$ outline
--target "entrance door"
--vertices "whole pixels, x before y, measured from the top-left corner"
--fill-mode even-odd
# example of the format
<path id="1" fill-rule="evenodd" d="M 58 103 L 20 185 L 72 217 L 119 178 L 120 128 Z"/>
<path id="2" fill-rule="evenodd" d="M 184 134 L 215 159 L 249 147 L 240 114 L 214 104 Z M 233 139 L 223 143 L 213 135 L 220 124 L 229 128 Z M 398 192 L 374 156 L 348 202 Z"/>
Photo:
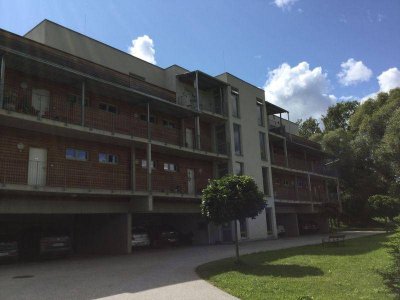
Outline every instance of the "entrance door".
<path id="1" fill-rule="evenodd" d="M 191 195 L 195 194 L 195 185 L 194 170 L 192 169 L 187 169 L 188 185 L 188 194 L 192 194 Z"/>
<path id="2" fill-rule="evenodd" d="M 186 131 L 185 137 L 186 147 L 191 148 L 193 148 L 193 130 L 189 128 L 186 128 L 186 129 L 185 133 Z"/>
<path id="3" fill-rule="evenodd" d="M 47 150 L 40 148 L 30 148 L 29 151 L 28 177 L 28 185 L 40 186 L 44 186 L 46 183 L 47 160 Z"/>
<path id="4" fill-rule="evenodd" d="M 33 89 L 32 92 L 32 107 L 35 108 L 39 115 L 42 116 L 47 112 L 49 111 L 50 93 L 49 91 L 42 89 Z"/>

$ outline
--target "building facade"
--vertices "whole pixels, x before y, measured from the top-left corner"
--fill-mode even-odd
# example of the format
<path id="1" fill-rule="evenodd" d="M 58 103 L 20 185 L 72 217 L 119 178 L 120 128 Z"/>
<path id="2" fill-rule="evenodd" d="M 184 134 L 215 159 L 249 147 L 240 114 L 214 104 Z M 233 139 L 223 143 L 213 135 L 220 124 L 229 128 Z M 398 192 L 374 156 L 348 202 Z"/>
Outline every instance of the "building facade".
<path id="1" fill-rule="evenodd" d="M 228 73 L 213 77 L 200 71 L 190 71 L 176 65 L 164 69 L 153 65 L 45 19 L 23 37 L 0 29 L 0 223 L 21 233 L 36 223 L 67 227 L 73 232 L 76 251 L 125 253 L 131 251 L 131 227 L 136 224 L 148 224 L 154 222 L 166 222 L 193 236 L 195 243 L 201 244 L 233 241 L 233 224 L 218 226 L 207 223 L 200 215 L 199 207 L 202 190 L 210 179 L 217 178 L 229 173 L 251 175 L 264 191 L 268 206 L 256 219 L 240 220 L 240 238 L 250 240 L 277 237 L 279 228 L 284 228 L 287 235 L 300 235 L 302 223 L 317 222 L 321 230 L 326 230 L 326 222 L 322 216 L 324 202 L 338 202 L 337 177 L 326 170 L 327 156 L 318 144 L 302 139 L 296 135 L 296 125 L 276 115 L 288 112 L 265 101 L 264 91 Z"/>

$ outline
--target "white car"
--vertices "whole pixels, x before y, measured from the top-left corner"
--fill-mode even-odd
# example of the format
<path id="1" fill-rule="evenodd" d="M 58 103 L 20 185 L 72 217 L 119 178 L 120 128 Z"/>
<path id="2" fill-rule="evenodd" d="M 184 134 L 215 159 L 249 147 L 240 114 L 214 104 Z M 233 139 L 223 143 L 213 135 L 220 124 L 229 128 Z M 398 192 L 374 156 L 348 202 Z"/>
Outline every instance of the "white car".
<path id="1" fill-rule="evenodd" d="M 132 228 L 132 247 L 145 247 L 150 246 L 150 240 L 149 235 L 146 229 L 146 228 L 139 226 Z"/>

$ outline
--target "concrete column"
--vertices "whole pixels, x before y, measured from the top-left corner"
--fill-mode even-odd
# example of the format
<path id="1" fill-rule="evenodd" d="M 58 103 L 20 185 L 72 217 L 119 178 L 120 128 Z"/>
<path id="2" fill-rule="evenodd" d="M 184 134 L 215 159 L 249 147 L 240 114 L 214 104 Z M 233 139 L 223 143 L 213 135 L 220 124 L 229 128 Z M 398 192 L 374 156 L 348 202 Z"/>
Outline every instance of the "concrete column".
<path id="1" fill-rule="evenodd" d="M 1 58 L 0 73 L 0 109 L 2 109 L 4 104 L 4 93 L 5 75 L 5 59 L 4 54 Z"/>
<path id="2" fill-rule="evenodd" d="M 135 192 L 136 190 L 136 158 L 135 147 L 134 143 L 131 147 L 131 188 L 132 192 Z"/>
<path id="3" fill-rule="evenodd" d="M 285 166 L 288 167 L 289 167 L 288 154 L 287 150 L 287 146 L 286 137 L 283 141 L 284 154 L 285 158 Z"/>
<path id="4" fill-rule="evenodd" d="M 150 106 L 148 101 L 147 103 L 147 137 L 149 142 L 151 142 L 152 137 L 151 136 L 151 132 L 150 115 Z"/>
<path id="5" fill-rule="evenodd" d="M 152 177 L 151 154 L 151 144 L 149 143 L 147 143 L 146 151 L 147 153 L 146 157 L 147 169 L 147 190 L 150 195 L 152 192 Z"/>
<path id="6" fill-rule="evenodd" d="M 201 149 L 201 145 L 200 130 L 200 122 L 199 117 L 197 114 L 195 117 L 195 141 L 196 149 L 200 150 Z"/>
<path id="7" fill-rule="evenodd" d="M 297 180 L 297 175 L 295 175 L 295 181 L 294 179 L 295 189 L 295 193 L 296 201 L 299 201 L 298 189 Z"/>
<path id="8" fill-rule="evenodd" d="M 85 126 L 85 94 L 86 92 L 85 81 L 82 82 L 81 97 L 81 125 L 84 126 Z"/>
<path id="9" fill-rule="evenodd" d="M 186 140 L 185 125 L 185 121 L 182 117 L 181 122 L 181 146 L 183 147 L 187 146 L 184 144 L 186 144 Z"/>
<path id="10" fill-rule="evenodd" d="M 270 194 L 269 203 L 270 201 L 269 205 L 271 208 L 271 219 L 272 233 L 274 237 L 274 238 L 278 238 L 277 224 L 276 219 L 276 213 L 275 204 L 274 193 L 272 175 L 272 168 L 270 167 L 268 167 L 268 181 Z"/>

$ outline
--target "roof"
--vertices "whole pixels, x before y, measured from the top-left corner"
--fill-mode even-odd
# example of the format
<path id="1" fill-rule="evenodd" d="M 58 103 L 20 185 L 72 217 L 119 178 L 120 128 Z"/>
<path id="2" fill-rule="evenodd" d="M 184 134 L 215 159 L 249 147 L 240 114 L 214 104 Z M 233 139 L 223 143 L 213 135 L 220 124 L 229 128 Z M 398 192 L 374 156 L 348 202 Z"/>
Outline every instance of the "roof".
<path id="1" fill-rule="evenodd" d="M 280 113 L 288 113 L 288 111 L 278 106 L 267 101 L 265 101 L 266 103 L 267 114 L 270 115 L 272 115 Z"/>

